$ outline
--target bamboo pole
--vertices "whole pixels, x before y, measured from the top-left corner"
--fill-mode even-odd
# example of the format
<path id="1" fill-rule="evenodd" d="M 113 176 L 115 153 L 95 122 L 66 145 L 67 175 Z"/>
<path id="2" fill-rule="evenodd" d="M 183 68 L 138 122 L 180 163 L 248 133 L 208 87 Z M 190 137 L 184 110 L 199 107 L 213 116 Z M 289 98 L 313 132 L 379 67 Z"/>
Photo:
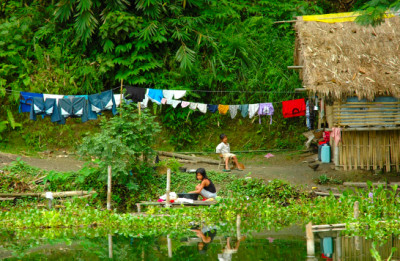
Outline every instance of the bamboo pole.
<path id="1" fill-rule="evenodd" d="M 113 248 L 112 235 L 110 234 L 108 234 L 108 242 L 109 258 L 112 259 L 113 257 Z"/>
<path id="2" fill-rule="evenodd" d="M 122 104 L 123 98 L 122 100 L 123 92 L 123 79 L 121 79 L 120 95 L 120 108 L 122 108 Z M 120 112 L 120 117 L 122 117 L 122 115 Z"/>
<path id="3" fill-rule="evenodd" d="M 138 110 L 139 117 L 141 114 L 141 105 L 139 101 L 137 104 Z"/>
<path id="4" fill-rule="evenodd" d="M 168 257 L 171 258 L 172 258 L 172 242 L 169 234 L 168 233 L 167 238 L 168 253 Z"/>
<path id="5" fill-rule="evenodd" d="M 314 260 L 315 258 L 315 250 L 314 239 L 314 235 L 312 231 L 312 222 L 309 222 L 306 226 L 306 230 L 307 248 L 307 260 Z"/>
<path id="6" fill-rule="evenodd" d="M 111 210 L 111 186 L 112 178 L 111 165 L 109 165 L 108 168 L 108 178 L 107 195 L 107 210 Z"/>
<path id="7" fill-rule="evenodd" d="M 84 196 L 91 195 L 97 193 L 94 191 L 67 191 L 63 192 L 52 192 L 52 194 L 53 198 L 57 198 L 77 196 Z M 13 198 L 18 197 L 16 198 L 23 197 L 35 197 L 46 198 L 46 193 L 0 193 L 0 198 L 8 198 L 12 197 Z"/>
<path id="8" fill-rule="evenodd" d="M 237 223 L 236 221 L 237 228 L 237 232 L 236 230 L 237 234 L 237 238 L 238 242 L 240 241 L 241 237 L 241 228 L 240 230 L 241 224 L 241 217 L 239 213 L 237 216 Z"/>
<path id="9" fill-rule="evenodd" d="M 166 202 L 165 207 L 169 208 L 170 206 L 170 181 L 171 173 L 171 169 L 168 168 L 167 171 L 167 177 L 166 194 Z"/>

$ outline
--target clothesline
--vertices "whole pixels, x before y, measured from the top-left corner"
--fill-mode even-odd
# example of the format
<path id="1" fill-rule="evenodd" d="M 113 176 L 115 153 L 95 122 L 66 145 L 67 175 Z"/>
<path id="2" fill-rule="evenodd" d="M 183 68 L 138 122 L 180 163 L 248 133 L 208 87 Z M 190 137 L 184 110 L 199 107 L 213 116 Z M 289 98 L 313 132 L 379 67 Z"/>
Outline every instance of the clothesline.
<path id="1" fill-rule="evenodd" d="M 213 93 L 260 93 L 279 94 L 300 94 L 300 92 L 292 91 L 251 91 L 233 90 L 183 90 L 181 91 L 194 92 Z M 18 90 L 12 90 L 6 89 L 6 92 L 11 92 L 9 93 L 16 92 L 22 92 Z M 120 86 L 110 89 L 113 90 L 113 91 L 121 88 L 121 86 Z M 129 87 L 129 85 L 123 85 L 123 87 Z M 144 88 L 142 89 L 146 89 L 148 88 Z"/>

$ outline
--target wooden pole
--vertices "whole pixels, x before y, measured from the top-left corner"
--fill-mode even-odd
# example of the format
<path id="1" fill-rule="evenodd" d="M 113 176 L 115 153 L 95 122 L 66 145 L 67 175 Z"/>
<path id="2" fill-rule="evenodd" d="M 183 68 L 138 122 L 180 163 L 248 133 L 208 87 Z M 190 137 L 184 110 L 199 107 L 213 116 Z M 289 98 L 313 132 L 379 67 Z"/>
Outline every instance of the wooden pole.
<path id="1" fill-rule="evenodd" d="M 123 79 L 121 79 L 120 95 L 120 109 L 122 107 L 122 103 L 123 99 L 122 100 L 123 92 Z M 122 115 L 120 112 L 120 117 L 122 117 Z"/>
<path id="2" fill-rule="evenodd" d="M 314 235 L 312 229 L 312 222 L 309 222 L 306 226 L 306 230 L 307 248 L 307 260 L 314 260 L 315 256 L 315 250 L 314 239 Z"/>
<path id="3" fill-rule="evenodd" d="M 113 257 L 113 248 L 112 235 L 110 234 L 108 234 L 108 244 L 109 250 L 108 248 L 109 252 L 109 258 L 112 259 Z"/>
<path id="4" fill-rule="evenodd" d="M 357 200 L 354 204 L 354 218 L 357 219 L 358 219 L 359 215 L 359 203 Z M 359 251 L 360 249 L 360 238 L 359 236 L 355 236 L 355 245 L 356 251 Z"/>
<path id="5" fill-rule="evenodd" d="M 167 235 L 167 239 L 168 253 L 168 257 L 171 258 L 172 258 L 172 242 L 170 236 L 171 235 Z"/>
<path id="6" fill-rule="evenodd" d="M 111 210 L 111 186 L 112 178 L 111 165 L 109 165 L 108 168 L 108 179 L 107 196 L 107 210 Z"/>
<path id="7" fill-rule="evenodd" d="M 138 110 L 139 117 L 141 114 L 141 105 L 139 101 L 137 104 Z"/>
<path id="8" fill-rule="evenodd" d="M 167 172 L 167 177 L 166 198 L 166 203 L 165 205 L 168 209 L 170 206 L 170 183 L 171 171 L 168 167 Z"/>
<path id="9" fill-rule="evenodd" d="M 237 216 L 237 225 L 236 223 L 237 227 L 237 238 L 238 242 L 240 241 L 241 237 L 241 228 L 240 230 L 241 222 L 241 217 L 239 213 Z"/>
<path id="10" fill-rule="evenodd" d="M 336 255 L 339 261 L 340 259 L 341 261 L 342 253 L 342 243 L 341 245 L 342 241 L 341 232 L 338 231 L 337 233 L 336 242 Z"/>

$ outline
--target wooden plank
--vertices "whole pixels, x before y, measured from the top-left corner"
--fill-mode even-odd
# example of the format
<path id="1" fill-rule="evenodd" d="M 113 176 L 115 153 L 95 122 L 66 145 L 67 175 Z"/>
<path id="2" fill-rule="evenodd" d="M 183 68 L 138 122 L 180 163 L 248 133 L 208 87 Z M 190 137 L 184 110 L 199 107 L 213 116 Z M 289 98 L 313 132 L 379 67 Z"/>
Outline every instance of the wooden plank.
<path id="1" fill-rule="evenodd" d="M 341 104 L 343 107 L 349 105 L 364 105 L 362 104 L 371 105 L 378 105 L 376 104 L 383 105 L 387 104 L 392 105 L 400 105 L 400 102 L 346 102 Z M 337 103 L 334 103 L 334 106 L 337 106 Z"/>
<path id="2" fill-rule="evenodd" d="M 174 205 L 180 205 L 197 206 L 207 206 L 217 204 L 217 201 L 208 201 L 194 200 L 193 203 L 181 202 L 174 202 L 169 204 Z M 142 201 L 139 203 L 137 204 L 144 205 L 164 205 L 167 203 L 165 202 L 158 202 L 146 201 Z"/>
<path id="3" fill-rule="evenodd" d="M 379 131 L 396 130 L 400 130 L 400 127 L 389 127 L 381 126 L 379 127 L 369 127 L 353 128 L 351 127 L 347 128 L 343 128 L 342 127 L 341 132 L 356 131 L 366 131 L 364 132 L 373 131 Z"/>

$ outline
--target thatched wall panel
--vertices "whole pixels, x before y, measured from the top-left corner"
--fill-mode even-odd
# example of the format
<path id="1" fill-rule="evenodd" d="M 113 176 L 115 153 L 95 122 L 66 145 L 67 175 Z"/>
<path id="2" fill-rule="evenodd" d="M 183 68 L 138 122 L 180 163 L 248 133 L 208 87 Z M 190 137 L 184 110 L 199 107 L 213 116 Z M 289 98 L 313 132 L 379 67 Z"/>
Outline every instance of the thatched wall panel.
<path id="1" fill-rule="evenodd" d="M 297 31 L 298 42 L 296 51 L 303 66 L 303 80 L 305 87 L 312 92 L 339 99 L 355 95 L 360 98 L 366 98 L 370 100 L 379 95 L 387 95 L 400 98 L 400 17 L 394 17 L 386 20 L 383 24 L 377 27 L 365 27 L 352 22 L 338 23 L 306 22 L 299 19 L 295 26 Z"/>

